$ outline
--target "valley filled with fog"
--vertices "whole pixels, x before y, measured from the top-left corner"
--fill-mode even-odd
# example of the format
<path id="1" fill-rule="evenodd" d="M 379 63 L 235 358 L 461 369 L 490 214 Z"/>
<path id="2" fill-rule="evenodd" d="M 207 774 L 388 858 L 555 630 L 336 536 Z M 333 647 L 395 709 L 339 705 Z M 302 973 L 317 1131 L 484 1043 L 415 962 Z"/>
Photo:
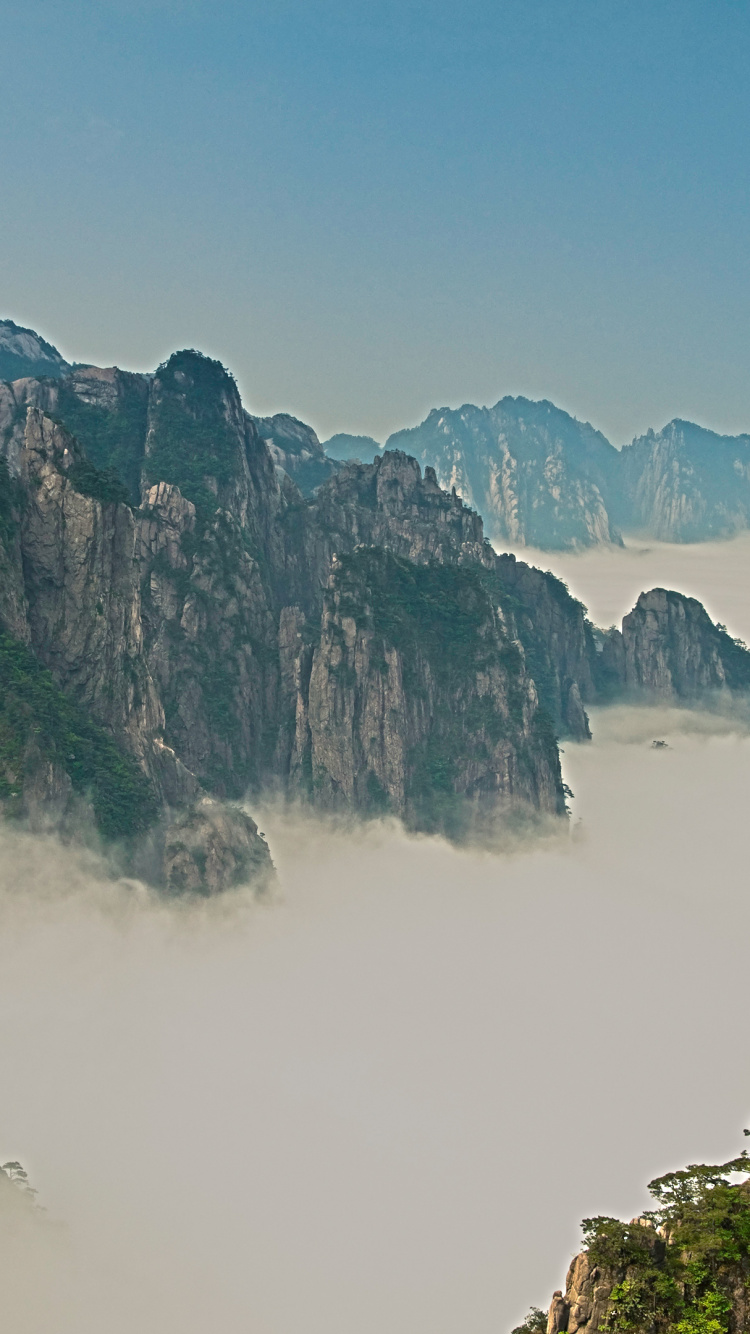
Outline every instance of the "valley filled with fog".
<path id="1" fill-rule="evenodd" d="M 645 1183 L 659 1171 L 738 1152 L 750 1104 L 750 1074 L 738 1055 L 746 1047 L 748 898 L 746 821 L 750 791 L 750 736 L 742 719 L 681 710 L 618 707 L 592 715 L 593 744 L 564 744 L 563 773 L 574 794 L 570 829 L 503 855 L 470 853 L 382 822 L 352 827 L 298 811 L 256 810 L 280 874 L 278 890 L 264 903 L 238 892 L 212 902 L 171 904 L 134 885 L 102 881 L 93 856 L 0 829 L 0 1034 L 3 1059 L 0 1152 L 26 1165 L 48 1219 L 4 1251 L 3 1291 L 18 1332 L 234 1334 L 502 1334 L 562 1284 L 585 1214 L 634 1215 L 646 1205 Z M 562 576 L 601 626 L 620 620 L 641 591 L 661 584 L 695 596 L 735 635 L 750 638 L 750 536 L 692 548 L 641 544 L 577 556 L 519 553 Z"/>

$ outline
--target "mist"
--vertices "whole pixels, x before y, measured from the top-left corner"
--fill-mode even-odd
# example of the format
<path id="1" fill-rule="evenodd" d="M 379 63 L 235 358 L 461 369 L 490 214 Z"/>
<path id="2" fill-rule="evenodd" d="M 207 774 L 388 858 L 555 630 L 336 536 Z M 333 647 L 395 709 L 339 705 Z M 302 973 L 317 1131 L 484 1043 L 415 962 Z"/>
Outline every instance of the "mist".
<path id="1" fill-rule="evenodd" d="M 750 1107 L 750 1071 L 746 1059 L 748 901 L 746 820 L 750 790 L 750 737 L 741 719 L 676 709 L 595 710 L 593 744 L 564 746 L 564 775 L 574 792 L 570 830 L 504 855 L 470 853 L 382 822 L 354 827 L 272 807 L 259 813 L 279 871 L 278 892 L 265 904 L 243 891 L 200 904 L 166 904 L 133 883 L 105 881 L 94 857 L 0 827 L 0 1032 L 2 1043 L 0 1154 L 23 1161 L 47 1213 L 20 1237 L 1 1281 L 14 1292 L 13 1334 L 206 1334 L 458 1334 L 502 1334 L 562 1284 L 584 1216 L 608 1212 L 630 1217 L 646 1206 L 646 1181 L 674 1166 L 736 1154 Z M 740 634 L 750 620 L 739 594 L 750 551 L 745 541 L 704 549 L 703 563 L 677 548 L 674 587 L 709 589 L 711 611 Z M 631 607 L 631 552 L 580 557 L 568 582 L 590 606 L 605 583 Z"/>

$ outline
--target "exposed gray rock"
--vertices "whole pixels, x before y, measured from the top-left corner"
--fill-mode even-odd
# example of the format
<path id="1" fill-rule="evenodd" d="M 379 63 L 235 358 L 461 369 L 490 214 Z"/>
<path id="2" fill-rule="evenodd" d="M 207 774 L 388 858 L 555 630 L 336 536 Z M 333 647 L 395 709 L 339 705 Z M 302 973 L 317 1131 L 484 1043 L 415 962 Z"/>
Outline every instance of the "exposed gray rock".
<path id="1" fill-rule="evenodd" d="M 623 526 L 669 542 L 690 542 L 729 537 L 750 524 L 750 435 L 723 436 L 688 422 L 675 419 L 657 433 L 651 430 L 621 451 L 621 484 L 610 496 L 610 506 Z"/>
<path id="2" fill-rule="evenodd" d="M 32 330 L 19 326 L 11 319 L 0 320 L 0 380 L 11 381 L 30 376 L 45 376 L 56 377 L 64 375 L 70 370 L 70 366 L 53 346 Z"/>
<path id="3" fill-rule="evenodd" d="M 189 812 L 181 814 L 166 831 L 163 858 L 163 874 L 166 887 L 171 893 L 209 895 L 243 884 L 251 884 L 256 893 L 269 887 L 275 873 L 268 848 L 252 818 L 242 809 L 218 803 L 204 796 Z"/>
<path id="4" fill-rule="evenodd" d="M 359 548 L 352 556 L 335 559 L 323 610 L 320 640 L 314 651 L 307 693 L 299 692 L 293 771 L 302 785 L 307 774 L 316 801 L 329 807 L 396 814 L 416 828 L 440 830 L 456 837 L 475 834 L 480 827 L 516 812 L 563 813 L 564 802 L 558 755 L 549 723 L 540 713 L 536 689 L 524 670 L 523 651 L 475 572 L 465 568 L 416 567 L 375 548 Z"/>
<path id="5" fill-rule="evenodd" d="M 605 497 L 617 466 L 618 454 L 611 444 L 588 424 L 579 422 L 548 402 L 506 397 L 491 408 L 434 409 L 420 426 L 393 434 L 386 443 L 386 449 L 401 448 L 435 470 L 440 485 L 455 492 L 483 515 L 488 533 L 494 541 L 556 549 L 576 548 L 622 541 L 609 518 Z"/>
<path id="6" fill-rule="evenodd" d="M 693 701 L 719 691 L 743 692 L 750 689 L 750 654 L 743 644 L 731 638 L 724 628 L 713 623 L 700 602 L 679 593 L 658 588 L 640 595 L 635 607 L 623 620 L 622 631 L 612 630 L 602 639 L 600 664 L 593 663 L 599 675 L 600 693 L 605 698 L 621 693 L 666 701 Z"/>

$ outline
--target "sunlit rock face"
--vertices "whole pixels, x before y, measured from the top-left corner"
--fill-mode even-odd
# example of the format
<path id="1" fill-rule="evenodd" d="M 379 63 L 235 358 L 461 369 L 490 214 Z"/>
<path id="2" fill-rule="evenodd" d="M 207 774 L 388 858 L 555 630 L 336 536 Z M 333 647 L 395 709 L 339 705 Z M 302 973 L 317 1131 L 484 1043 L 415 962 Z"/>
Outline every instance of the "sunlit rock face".
<path id="1" fill-rule="evenodd" d="M 571 549 L 622 541 L 609 516 L 606 500 L 618 462 L 618 453 L 602 434 L 547 402 L 507 397 L 490 409 L 467 405 L 458 410 L 434 409 L 420 426 L 391 435 L 386 447 L 402 449 L 434 468 L 440 485 L 451 490 L 482 514 L 488 534 L 494 541 L 556 549 Z"/>

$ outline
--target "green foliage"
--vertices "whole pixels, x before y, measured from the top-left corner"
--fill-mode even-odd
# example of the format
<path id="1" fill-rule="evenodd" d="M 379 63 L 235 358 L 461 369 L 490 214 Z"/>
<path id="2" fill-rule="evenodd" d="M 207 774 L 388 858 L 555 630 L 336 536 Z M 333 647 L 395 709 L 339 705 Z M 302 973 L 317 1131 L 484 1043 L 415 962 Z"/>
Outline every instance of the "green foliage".
<path id="1" fill-rule="evenodd" d="M 130 505 L 130 494 L 114 468 L 100 470 L 88 459 L 80 459 L 69 468 L 66 475 L 71 484 L 79 493 L 93 498 L 104 504 L 119 503 Z"/>
<path id="2" fill-rule="evenodd" d="M 497 654 L 493 637 L 485 639 L 481 632 L 492 616 L 492 607 L 478 571 L 469 567 L 450 566 L 434 563 L 420 567 L 379 549 L 368 548 L 340 557 L 337 580 L 342 615 L 355 615 L 360 622 L 364 611 L 363 594 L 364 587 L 372 628 L 389 644 L 401 652 L 407 662 L 420 652 L 427 660 L 438 684 L 449 685 L 464 678 L 468 666 L 481 667 Z"/>
<path id="3" fill-rule="evenodd" d="M 216 498 L 205 480 L 212 477 L 220 486 L 232 481 L 238 439 L 226 416 L 225 405 L 227 396 L 234 391 L 234 381 L 222 364 L 194 351 L 177 352 L 157 370 L 148 457 L 144 465 L 150 485 L 162 480 L 177 486 L 185 497 L 194 503 L 202 524 L 217 508 Z"/>
<path id="4" fill-rule="evenodd" d="M 521 1324 L 512 1330 L 510 1334 L 546 1334 L 547 1324 L 547 1316 L 545 1312 L 535 1307 L 531 1307 L 527 1315 Z"/>
<path id="5" fill-rule="evenodd" d="M 98 828 L 105 839 L 122 838 L 144 832 L 155 820 L 156 803 L 151 787 L 134 758 L 122 751 L 108 733 L 91 719 L 87 711 L 73 703 L 56 687 L 50 673 L 42 667 L 27 647 L 0 630 L 0 797 L 18 802 L 29 744 L 34 743 L 43 757 L 60 765 L 68 773 L 74 789 L 90 799 Z"/>
<path id="6" fill-rule="evenodd" d="M 605 1217 L 583 1220 L 584 1240 L 591 1262 L 616 1274 L 607 1319 L 607 1328 L 615 1334 L 646 1330 L 664 1334 L 726 1334 L 730 1326 L 731 1292 L 739 1274 L 746 1285 L 750 1280 L 750 1189 L 731 1183 L 732 1173 L 750 1173 L 750 1158 L 744 1153 L 726 1163 L 717 1165 L 695 1164 L 651 1181 L 649 1188 L 657 1207 L 644 1216 L 647 1225 L 625 1223 Z"/>
<path id="7" fill-rule="evenodd" d="M 514 741 L 520 766 L 532 766 L 541 747 L 556 764 L 556 742 L 551 722 L 541 709 L 536 713 L 534 736 L 529 748 L 518 744 L 524 720 L 525 697 L 522 654 L 516 644 L 499 642 L 494 623 L 498 596 L 497 581 L 479 566 L 415 565 L 380 549 L 364 548 L 339 558 L 336 576 L 339 613 L 374 631 L 370 652 L 371 666 L 387 673 L 386 648 L 393 647 L 400 653 L 405 692 L 415 705 L 426 696 L 424 664 L 429 667 L 429 678 L 450 702 L 435 713 L 428 733 L 408 752 L 407 796 L 416 826 L 426 831 L 441 832 L 458 841 L 466 836 L 476 812 L 461 791 L 462 778 L 471 762 L 488 760 L 491 748 L 505 738 Z M 505 673 L 505 711 L 490 694 L 477 695 L 476 672 L 499 666 Z M 352 684 L 350 666 L 345 657 L 335 674 L 341 684 Z"/>
<path id="8" fill-rule="evenodd" d="M 67 381 L 62 381 L 58 390 L 57 415 L 65 427 L 80 443 L 88 459 L 97 469 L 113 478 L 117 477 L 126 490 L 126 502 L 137 506 L 140 498 L 140 475 L 144 452 L 147 426 L 147 395 L 138 383 L 124 375 L 121 382 L 117 408 L 112 410 L 82 401 Z"/>

